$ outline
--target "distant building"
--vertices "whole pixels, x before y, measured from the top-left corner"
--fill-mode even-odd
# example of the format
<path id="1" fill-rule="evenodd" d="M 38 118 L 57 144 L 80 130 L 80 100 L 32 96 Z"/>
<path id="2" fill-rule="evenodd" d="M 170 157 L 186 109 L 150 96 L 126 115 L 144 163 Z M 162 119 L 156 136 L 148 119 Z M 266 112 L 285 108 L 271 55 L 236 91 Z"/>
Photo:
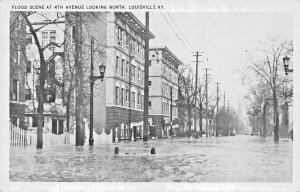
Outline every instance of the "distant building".
<path id="1" fill-rule="evenodd" d="M 10 19 L 10 72 L 9 95 L 9 113 L 11 123 L 18 127 L 23 128 L 21 129 L 26 129 L 24 114 L 25 114 L 25 74 L 26 56 L 26 52 L 25 50 L 26 44 L 24 40 L 26 36 L 26 27 L 25 22 L 23 18 L 19 12 L 11 12 Z"/>
<path id="2" fill-rule="evenodd" d="M 178 112 L 176 102 L 178 99 L 178 67 L 183 63 L 166 47 L 151 47 L 149 55 L 149 117 L 151 124 L 151 136 L 156 136 L 159 138 L 169 136 L 171 127 L 172 127 L 172 132 L 176 134 L 178 131 Z"/>

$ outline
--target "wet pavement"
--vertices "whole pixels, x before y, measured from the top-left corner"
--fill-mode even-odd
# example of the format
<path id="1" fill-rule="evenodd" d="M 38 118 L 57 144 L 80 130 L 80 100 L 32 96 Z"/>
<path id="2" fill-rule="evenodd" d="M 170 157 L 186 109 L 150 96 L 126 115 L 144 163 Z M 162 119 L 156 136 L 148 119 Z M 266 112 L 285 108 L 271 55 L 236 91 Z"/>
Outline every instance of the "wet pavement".
<path id="1" fill-rule="evenodd" d="M 38 150 L 33 147 L 21 148 L 10 148 L 10 181 L 62 181 L 66 182 L 71 181 L 87 181 L 94 182 L 98 181 L 131 182 L 147 182 L 151 181 L 158 182 L 264 182 L 292 182 L 293 170 L 293 144 L 290 139 L 282 140 L 278 143 L 273 143 L 272 138 L 262 139 L 256 136 L 243 135 L 239 135 L 234 137 L 227 137 L 191 139 L 184 138 L 174 139 L 149 140 L 148 142 L 138 141 L 137 142 L 103 143 L 92 146 L 77 147 L 69 145 L 50 147 Z M 114 155 L 114 147 L 119 147 L 119 155 Z M 150 151 L 153 146 L 156 150 L 156 155 L 151 155 Z"/>

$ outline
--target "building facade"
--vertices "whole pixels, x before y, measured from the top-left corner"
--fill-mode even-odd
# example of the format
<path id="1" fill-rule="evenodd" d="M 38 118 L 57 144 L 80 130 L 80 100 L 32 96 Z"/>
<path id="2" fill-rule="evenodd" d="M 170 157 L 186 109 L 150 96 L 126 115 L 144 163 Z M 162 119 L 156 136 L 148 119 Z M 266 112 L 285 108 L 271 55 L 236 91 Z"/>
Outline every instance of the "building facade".
<path id="1" fill-rule="evenodd" d="M 87 71 L 90 72 L 90 65 L 93 61 L 94 75 L 99 77 L 99 65 L 104 64 L 106 67 L 105 77 L 103 81 L 97 80 L 94 85 L 94 103 L 93 107 L 94 111 L 94 117 L 93 126 L 96 132 L 101 133 L 103 129 L 107 134 L 113 132 L 113 140 L 125 139 L 142 138 L 143 113 L 144 83 L 145 26 L 131 13 L 127 12 L 83 12 L 79 14 L 82 21 L 78 20 L 79 16 L 77 15 L 77 22 L 75 13 L 66 13 L 66 35 L 71 38 L 66 39 L 67 45 L 70 45 L 73 38 L 74 27 L 80 27 L 82 44 L 80 50 L 82 65 L 86 67 Z M 154 34 L 150 33 L 150 38 L 154 38 Z M 93 45 L 92 51 L 90 45 L 93 41 Z M 94 55 L 91 57 L 91 51 Z M 90 91 L 87 90 L 87 96 Z M 89 105 L 87 99 L 87 107 Z"/>
<path id="2" fill-rule="evenodd" d="M 113 130 L 114 140 L 123 139 L 127 139 L 142 138 L 143 125 L 144 87 L 145 35 L 145 27 L 132 13 L 124 12 L 126 13 L 116 12 L 114 13 L 105 13 L 106 32 L 103 36 L 106 36 L 106 46 L 105 50 L 106 60 L 105 62 L 106 68 L 105 78 L 103 82 L 98 82 L 99 88 L 95 90 L 94 109 L 94 127 L 97 128 L 105 127 L 106 134 Z M 150 32 L 150 38 L 154 38 L 154 35 Z M 103 13 L 96 13 L 99 14 L 105 14 Z"/>
<path id="3" fill-rule="evenodd" d="M 151 47 L 149 55 L 149 113 L 151 136 L 160 138 L 169 136 L 171 129 L 174 134 L 178 133 L 178 111 L 176 102 L 178 99 L 178 67 L 183 63 L 166 47 Z"/>
<path id="4" fill-rule="evenodd" d="M 23 18 L 19 12 L 11 12 L 10 19 L 10 81 L 9 79 L 10 84 L 9 89 L 9 110 L 10 122 L 16 126 L 22 129 L 26 129 L 24 114 L 25 114 L 25 76 L 26 54 L 26 42 L 24 41 L 26 36 L 26 26 Z"/>

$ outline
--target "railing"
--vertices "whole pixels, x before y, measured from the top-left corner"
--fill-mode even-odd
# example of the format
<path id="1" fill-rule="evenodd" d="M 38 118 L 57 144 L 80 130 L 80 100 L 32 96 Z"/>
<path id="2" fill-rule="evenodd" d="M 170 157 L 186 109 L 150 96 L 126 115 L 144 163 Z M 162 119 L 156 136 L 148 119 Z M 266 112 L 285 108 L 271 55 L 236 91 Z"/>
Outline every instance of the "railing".
<path id="1" fill-rule="evenodd" d="M 19 128 L 11 123 L 10 124 L 9 132 L 10 138 L 10 147 L 15 147 L 36 146 L 37 142 L 37 135 L 36 131 L 27 131 Z M 66 132 L 60 135 L 57 135 L 50 132 L 44 132 L 43 135 L 43 146 L 50 146 L 68 144 L 72 144 L 71 139 L 72 141 L 72 136 L 68 133 Z"/>
<path id="2" fill-rule="evenodd" d="M 19 128 L 11 123 L 10 124 L 10 130 L 9 128 L 10 136 L 10 146 L 13 147 L 19 147 L 26 146 L 27 141 L 26 132 L 25 130 Z"/>

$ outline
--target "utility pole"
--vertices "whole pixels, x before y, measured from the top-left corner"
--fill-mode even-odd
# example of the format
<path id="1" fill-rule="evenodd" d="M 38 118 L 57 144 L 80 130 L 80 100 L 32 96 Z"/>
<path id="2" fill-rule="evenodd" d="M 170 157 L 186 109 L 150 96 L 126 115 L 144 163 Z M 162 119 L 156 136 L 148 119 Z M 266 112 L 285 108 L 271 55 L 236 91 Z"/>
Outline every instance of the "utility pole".
<path id="1" fill-rule="evenodd" d="M 205 68 L 205 87 L 206 91 L 205 94 L 206 92 L 205 98 L 206 96 L 206 136 L 208 139 L 209 134 L 208 133 L 208 70 L 211 70 L 207 68 Z"/>
<path id="2" fill-rule="evenodd" d="M 75 32 L 76 37 L 75 48 L 75 69 L 76 77 L 75 75 L 76 99 L 76 110 L 75 114 L 76 118 L 76 140 L 75 145 L 78 146 L 83 146 L 84 144 L 84 131 L 83 123 L 82 106 L 83 102 L 82 98 L 83 86 L 83 79 L 82 58 L 82 52 L 80 43 L 82 42 L 82 37 L 82 32 L 81 19 L 79 19 L 79 15 L 76 11 L 76 16 L 75 21 L 76 19 Z"/>
<path id="3" fill-rule="evenodd" d="M 144 108 L 143 127 L 143 141 L 148 141 L 148 114 L 149 96 L 149 83 L 148 85 L 149 79 L 149 12 L 146 12 L 145 15 L 146 19 L 145 40 L 145 69 L 144 88 Z"/>
<path id="4" fill-rule="evenodd" d="M 194 95 L 195 99 L 195 103 L 194 118 L 194 131 L 196 131 L 196 127 L 197 123 L 196 124 L 197 120 L 196 118 L 197 110 L 197 98 L 196 100 L 197 96 L 198 80 L 198 67 L 199 59 L 198 61 L 199 56 L 203 56 L 198 53 L 204 53 L 202 52 L 198 52 L 197 50 L 195 57 L 196 55 L 196 72 L 195 87 L 195 93 Z M 200 134 L 201 136 L 201 133 Z"/>
<path id="5" fill-rule="evenodd" d="M 219 82 L 217 82 L 217 104 L 216 108 L 217 106 L 216 113 L 216 136 L 215 134 L 216 138 L 218 135 L 218 130 L 219 124 L 218 120 L 219 122 L 218 117 L 218 112 L 219 98 Z"/>
<path id="6" fill-rule="evenodd" d="M 89 141 L 89 145 L 93 145 L 94 144 L 93 133 L 93 88 L 94 82 L 92 78 L 93 76 L 93 69 L 94 71 L 93 62 L 94 45 L 94 40 L 92 36 L 91 37 L 91 64 L 90 68 L 91 66 L 90 75 L 91 79 L 90 86 L 90 128 Z"/>

